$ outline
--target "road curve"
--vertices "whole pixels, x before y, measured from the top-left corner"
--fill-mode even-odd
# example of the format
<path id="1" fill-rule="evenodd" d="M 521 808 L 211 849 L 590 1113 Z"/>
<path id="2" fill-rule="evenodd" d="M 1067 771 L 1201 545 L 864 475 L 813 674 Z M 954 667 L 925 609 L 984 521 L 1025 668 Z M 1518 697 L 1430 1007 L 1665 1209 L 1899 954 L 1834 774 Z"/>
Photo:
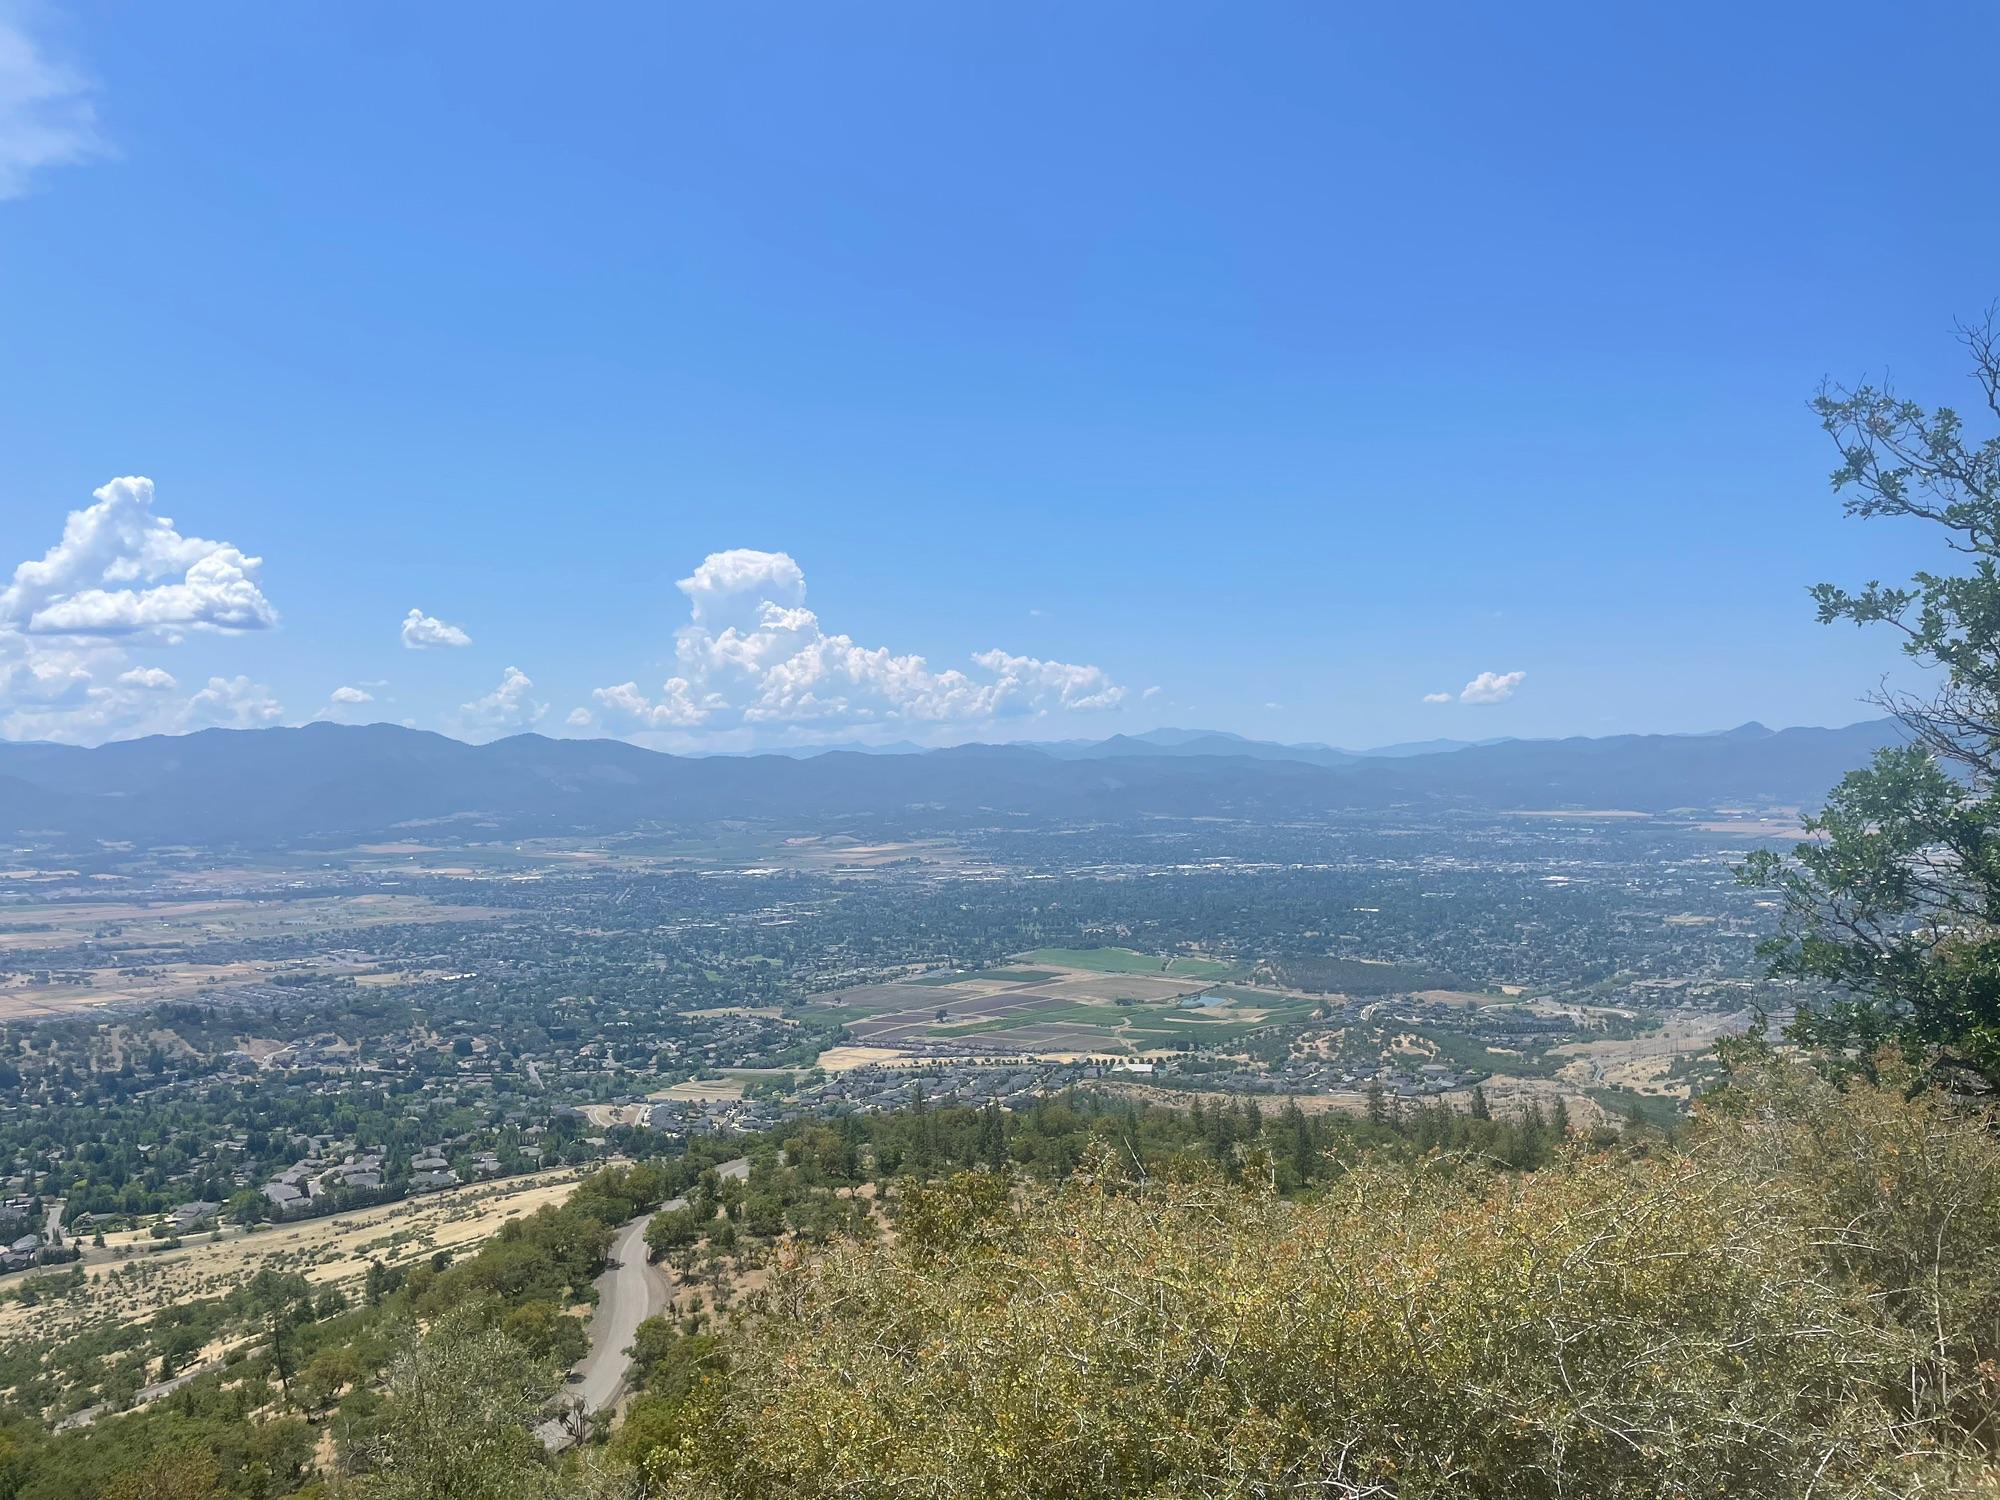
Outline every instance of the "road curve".
<path id="1" fill-rule="evenodd" d="M 653 1216 L 652 1212 L 625 1223 L 616 1233 L 610 1251 L 610 1264 L 595 1282 L 599 1300 L 589 1321 L 590 1350 L 571 1372 L 566 1392 L 591 1414 L 611 1408 L 623 1391 L 632 1363 L 630 1350 L 640 1323 L 664 1310 L 671 1298 L 671 1282 L 665 1271 L 649 1262 L 645 1234 Z M 740 1179 L 748 1176 L 748 1160 L 740 1157 L 718 1168 L 723 1177 Z M 677 1198 L 662 1206 L 661 1212 L 686 1207 L 686 1198 Z"/>
<path id="2" fill-rule="evenodd" d="M 573 1370 L 568 1390 L 590 1414 L 610 1408 L 622 1391 L 632 1362 L 630 1351 L 639 1323 L 665 1309 L 671 1290 L 666 1274 L 648 1261 L 645 1233 L 653 1215 L 646 1214 L 621 1226 L 611 1246 L 611 1263 L 595 1282 L 599 1300 L 589 1322 L 590 1350 Z"/>

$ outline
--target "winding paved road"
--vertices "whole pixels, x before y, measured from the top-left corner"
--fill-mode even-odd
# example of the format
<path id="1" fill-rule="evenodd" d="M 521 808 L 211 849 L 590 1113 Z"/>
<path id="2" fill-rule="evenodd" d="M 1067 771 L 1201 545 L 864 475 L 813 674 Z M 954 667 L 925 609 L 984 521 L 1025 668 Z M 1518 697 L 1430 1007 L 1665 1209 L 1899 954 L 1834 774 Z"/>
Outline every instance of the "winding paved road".
<path id="1" fill-rule="evenodd" d="M 648 1260 L 645 1234 L 653 1216 L 650 1212 L 623 1225 L 616 1234 L 610 1252 L 611 1263 L 595 1282 L 599 1300 L 589 1322 L 590 1350 L 571 1373 L 566 1392 L 592 1414 L 610 1408 L 622 1393 L 632 1362 L 630 1350 L 640 1322 L 663 1311 L 671 1298 L 671 1281 L 665 1272 Z M 744 1179 L 750 1170 L 747 1158 L 737 1158 L 717 1168 L 724 1178 Z M 685 1196 L 663 1204 L 659 1212 L 687 1207 Z"/>
<path id="2" fill-rule="evenodd" d="M 645 1233 L 653 1215 L 648 1214 L 623 1225 L 612 1242 L 610 1266 L 595 1280 L 599 1299 L 589 1322 L 590 1351 L 573 1371 L 569 1390 L 591 1414 L 612 1406 L 621 1391 L 631 1364 L 630 1349 L 640 1322 L 663 1311 L 672 1292 L 668 1276 L 648 1260 Z"/>

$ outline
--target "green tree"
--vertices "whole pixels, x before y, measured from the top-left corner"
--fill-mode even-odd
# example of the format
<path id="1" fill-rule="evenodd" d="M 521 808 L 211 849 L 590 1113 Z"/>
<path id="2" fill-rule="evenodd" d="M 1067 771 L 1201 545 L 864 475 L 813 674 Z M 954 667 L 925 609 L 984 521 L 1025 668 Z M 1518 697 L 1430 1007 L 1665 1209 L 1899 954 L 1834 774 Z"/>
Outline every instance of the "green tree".
<path id="1" fill-rule="evenodd" d="M 370 1259 L 365 1280 L 364 1300 L 368 1307 L 378 1306 L 386 1296 L 392 1294 L 402 1283 L 405 1275 L 400 1268 L 391 1269 L 378 1260 Z"/>
<path id="2" fill-rule="evenodd" d="M 351 1348 L 336 1347 L 321 1351 L 306 1366 L 300 1375 L 298 1384 L 301 1403 L 308 1412 L 322 1411 L 332 1406 L 346 1387 L 360 1380 L 362 1373 L 358 1357 Z"/>
<path id="3" fill-rule="evenodd" d="M 662 1210 L 653 1216 L 648 1225 L 645 1237 L 649 1249 L 656 1259 L 674 1252 L 690 1248 L 699 1240 L 703 1228 L 692 1208 Z"/>
<path id="4" fill-rule="evenodd" d="M 524 1303 L 505 1314 L 501 1321 L 501 1331 L 521 1344 L 537 1357 L 559 1367 L 567 1367 L 582 1359 L 589 1349 L 589 1340 L 582 1323 L 551 1302 L 537 1300 Z"/>
<path id="5" fill-rule="evenodd" d="M 1377 1128 L 1385 1128 L 1389 1122 L 1389 1111 L 1386 1093 L 1379 1080 L 1371 1080 L 1365 1090 L 1366 1108 L 1366 1117 L 1370 1125 Z"/>
<path id="6" fill-rule="evenodd" d="M 514 1339 L 484 1325 L 482 1308 L 468 1305 L 445 1314 L 421 1337 L 409 1328 L 390 1366 L 378 1429 L 359 1458 L 365 1470 L 353 1492 L 366 1500 L 518 1500 L 547 1492 L 548 1473 L 542 1448 L 530 1429 L 557 1380 L 554 1372 Z"/>
<path id="7" fill-rule="evenodd" d="M 178 1447 L 155 1454 L 140 1467 L 114 1478 L 102 1491 L 103 1500 L 211 1500 L 224 1495 L 219 1464 L 213 1455 L 193 1447 Z"/>
<path id="8" fill-rule="evenodd" d="M 1006 1164 L 1005 1128 L 1002 1115 L 997 1103 L 989 1100 L 980 1115 L 977 1152 L 979 1160 L 997 1170 Z"/>
<path id="9" fill-rule="evenodd" d="M 1842 455 L 1832 479 L 1850 517 L 1916 519 L 1938 527 L 1958 570 L 1917 573 L 1906 586 L 1871 581 L 1856 591 L 1825 583 L 1811 590 L 1821 621 L 1885 626 L 1902 635 L 1905 653 L 1942 676 L 1931 697 L 1884 691 L 1876 700 L 1903 722 L 1911 743 L 1879 752 L 1870 767 L 1847 774 L 1806 827 L 1812 837 L 1788 854 L 1761 850 L 1746 863 L 1744 878 L 1781 894 L 1781 932 L 1765 947 L 1776 972 L 1829 984 L 1833 995 L 1801 1010 L 1790 1034 L 1795 1041 L 1865 1064 L 1884 1044 L 1894 1044 L 1941 1080 L 1984 1088 L 2000 1087 L 2000 434 L 1974 439 L 1950 407 L 1928 411 L 1883 386 L 1823 387 L 1813 407 Z M 1992 316 L 1961 331 L 1986 408 L 2000 418 L 2000 329 Z"/>
<path id="10" fill-rule="evenodd" d="M 1306 1115 L 1294 1099 L 1287 1099 L 1283 1120 L 1289 1135 L 1290 1165 L 1297 1182 L 1302 1184 L 1311 1181 L 1318 1164 L 1318 1154 L 1314 1144 L 1311 1127 Z"/>

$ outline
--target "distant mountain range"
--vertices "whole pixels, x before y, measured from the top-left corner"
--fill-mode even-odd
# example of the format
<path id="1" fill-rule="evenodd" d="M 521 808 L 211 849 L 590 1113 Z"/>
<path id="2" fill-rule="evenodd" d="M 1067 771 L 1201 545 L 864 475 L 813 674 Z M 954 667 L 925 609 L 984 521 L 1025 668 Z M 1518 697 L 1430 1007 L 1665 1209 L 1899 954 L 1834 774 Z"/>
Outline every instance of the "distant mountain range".
<path id="1" fill-rule="evenodd" d="M 1392 758 L 1449 751 L 1505 742 L 1499 739 L 1476 741 L 1441 739 L 1390 745 L 1364 751 L 1352 751 L 1317 743 L 1294 744 L 1257 740 L 1226 731 L 1162 728 L 1103 740 L 1015 741 L 1011 747 L 1035 750 L 1063 759 L 1094 759 L 1133 754 L 1248 756 L 1252 758 L 1290 760 L 1323 765 L 1343 764 L 1369 758 Z M 936 748 L 905 740 L 880 744 L 795 747 L 766 752 L 800 760 L 838 752 L 884 755 L 925 754 Z"/>
<path id="2" fill-rule="evenodd" d="M 393 725 L 300 727 L 151 737 L 90 748 L 0 742 L 0 837 L 262 848 L 453 831 L 474 837 L 609 832 L 655 823 L 694 824 L 735 817 L 817 822 L 869 816 L 943 828 L 1008 817 L 1114 820 L 1154 815 L 1292 817 L 1345 810 L 1625 808 L 1639 811 L 1815 803 L 1842 774 L 1902 737 L 1895 721 L 1877 720 L 1836 729 L 1745 726 L 1724 733 L 1402 745 L 1360 754 L 1324 746 L 1283 746 L 1215 732 L 1173 731 L 1053 745 L 974 745 L 897 754 L 834 750 L 810 756 L 672 756 L 609 740 L 557 740 L 526 734 L 479 746 Z"/>
<path id="3" fill-rule="evenodd" d="M 1390 759 L 1442 753 L 1508 742 L 1500 739 L 1475 742 L 1445 739 L 1395 744 L 1358 752 L 1316 743 L 1293 744 L 1256 740 L 1225 731 L 1164 728 L 1133 735 L 1122 735 L 1099 741 L 1077 740 L 1031 743 L 1024 745 L 1062 758 L 1089 759 L 1148 754 L 1212 756 L 1241 756 L 1265 760 L 1285 760 L 1325 766 L 1346 766 L 1368 759 Z"/>

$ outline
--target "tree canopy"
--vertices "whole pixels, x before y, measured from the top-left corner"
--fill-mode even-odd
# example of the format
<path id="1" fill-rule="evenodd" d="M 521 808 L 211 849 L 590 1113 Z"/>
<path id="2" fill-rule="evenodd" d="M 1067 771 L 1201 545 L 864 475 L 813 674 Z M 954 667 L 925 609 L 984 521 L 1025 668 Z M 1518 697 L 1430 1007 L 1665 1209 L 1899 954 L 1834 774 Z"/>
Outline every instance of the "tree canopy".
<path id="1" fill-rule="evenodd" d="M 1902 634 L 1904 652 L 1939 676 L 1929 697 L 1884 689 L 1878 699 L 1908 729 L 1909 744 L 1879 752 L 1872 765 L 1847 775 L 1805 825 L 1809 838 L 1789 854 L 1763 850 L 1746 865 L 1746 878 L 1781 893 L 1782 930 L 1768 947 L 1778 972 L 1832 984 L 1831 1000 L 1803 1008 L 1793 1028 L 1794 1039 L 1864 1063 L 1890 1042 L 1946 1080 L 1983 1091 L 2000 1087 L 2000 432 L 1977 439 L 1951 407 L 1928 410 L 1885 386 L 1823 387 L 1813 408 L 1841 454 L 1832 481 L 1853 518 L 1910 518 L 1937 527 L 1957 569 L 1919 572 L 1907 584 L 1817 585 L 1812 591 L 1821 621 L 1884 626 Z M 2000 327 L 1992 314 L 1960 331 L 1985 408 L 2000 419 Z"/>

